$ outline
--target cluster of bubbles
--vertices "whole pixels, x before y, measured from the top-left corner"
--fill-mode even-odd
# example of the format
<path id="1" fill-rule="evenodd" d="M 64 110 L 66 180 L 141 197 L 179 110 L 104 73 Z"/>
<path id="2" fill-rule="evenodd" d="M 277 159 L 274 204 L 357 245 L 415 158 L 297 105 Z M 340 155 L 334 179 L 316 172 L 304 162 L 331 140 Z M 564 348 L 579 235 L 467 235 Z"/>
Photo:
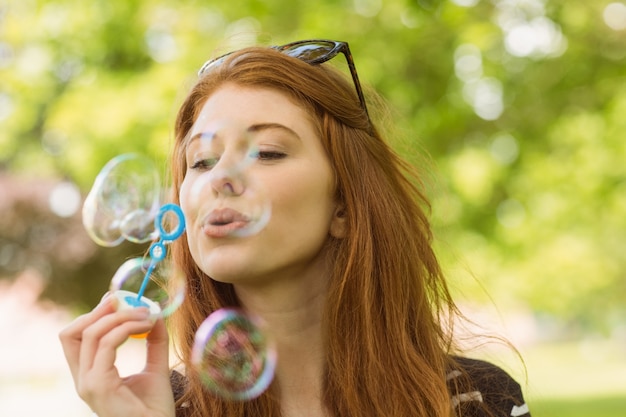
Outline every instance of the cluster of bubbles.
<path id="1" fill-rule="evenodd" d="M 173 269 L 171 264 L 165 260 L 166 249 L 165 245 L 179 237 L 183 233 L 185 225 L 184 217 L 178 207 L 173 205 L 161 205 L 161 187 L 160 176 L 154 163 L 147 157 L 136 154 L 123 154 L 112 159 L 101 170 L 83 204 L 83 226 L 93 241 L 102 246 L 111 247 L 121 244 L 125 240 L 136 243 L 144 243 L 159 239 L 151 245 L 149 255 L 142 258 L 130 259 L 121 265 L 111 281 L 110 290 L 115 297 L 117 308 L 130 308 L 140 306 L 149 307 L 154 316 L 167 316 L 179 307 L 184 297 L 186 283 L 184 277 Z M 167 229 L 166 220 L 175 225 L 172 231 Z"/>
<path id="2" fill-rule="evenodd" d="M 167 246 L 183 234 L 186 226 L 184 214 L 180 207 L 171 203 L 163 204 L 161 178 L 154 163 L 147 157 L 136 154 L 123 154 L 114 158 L 106 164 L 98 175 L 83 204 L 83 224 L 88 234 L 96 244 L 108 247 L 119 245 L 125 240 L 136 243 L 152 242 L 148 253 L 143 257 L 129 259 L 121 265 L 112 278 L 110 289 L 118 309 L 148 307 L 154 318 L 170 316 L 183 303 L 186 291 L 186 276 L 167 259 Z M 204 204 L 207 194 L 218 190 L 223 197 L 211 210 L 225 212 L 224 200 L 237 200 L 236 207 L 225 207 L 238 213 L 236 225 L 224 225 L 222 219 L 215 227 L 224 231 L 223 237 L 233 238 L 251 236 L 262 230 L 270 219 L 270 204 L 261 184 L 255 182 L 249 172 L 259 155 L 254 143 L 254 134 L 229 123 L 204 123 L 201 115 L 186 139 L 188 169 L 196 170 L 189 194 L 190 204 Z M 256 397 L 266 390 L 273 378 L 276 361 L 276 351 L 271 339 L 258 318 L 238 309 L 223 308 L 212 313 L 198 329 L 192 353 L 194 365 L 206 387 L 217 395 L 229 400 L 248 400 Z"/>

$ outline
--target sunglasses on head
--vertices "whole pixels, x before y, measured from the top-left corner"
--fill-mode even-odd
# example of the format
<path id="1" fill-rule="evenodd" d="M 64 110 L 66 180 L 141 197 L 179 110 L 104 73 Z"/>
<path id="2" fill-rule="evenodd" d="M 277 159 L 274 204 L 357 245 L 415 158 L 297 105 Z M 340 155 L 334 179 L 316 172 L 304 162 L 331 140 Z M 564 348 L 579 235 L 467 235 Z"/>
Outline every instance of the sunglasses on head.
<path id="1" fill-rule="evenodd" d="M 328 40 L 304 40 L 294 42 L 280 46 L 274 46 L 271 48 L 292 57 L 297 58 L 309 64 L 314 65 L 320 64 L 330 60 L 342 52 L 346 58 L 361 106 L 365 112 L 369 121 L 369 116 L 365 100 L 352 55 L 349 48 L 348 43 L 344 42 Z M 226 57 L 233 52 L 217 57 L 208 61 L 198 70 L 198 75 L 201 76 L 209 69 L 223 62 Z"/>

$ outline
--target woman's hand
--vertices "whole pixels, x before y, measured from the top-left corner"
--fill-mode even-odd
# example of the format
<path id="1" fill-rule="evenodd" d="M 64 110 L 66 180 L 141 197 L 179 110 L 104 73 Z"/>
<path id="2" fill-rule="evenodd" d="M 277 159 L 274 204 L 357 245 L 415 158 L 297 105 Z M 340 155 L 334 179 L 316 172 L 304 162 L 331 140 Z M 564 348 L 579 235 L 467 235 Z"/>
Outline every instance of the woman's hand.
<path id="1" fill-rule="evenodd" d="M 106 297 L 93 311 L 79 317 L 60 333 L 59 337 L 79 395 L 99 417 L 117 417 L 124 416 L 147 417 L 171 417 L 175 416 L 173 396 L 169 378 L 168 347 L 168 335 L 162 319 L 155 321 L 149 318 L 148 308 L 138 308 L 116 311 L 112 302 L 112 297 Z M 125 342 L 130 335 L 148 332 L 146 366 L 142 372 L 125 378 L 121 378 L 115 365 L 116 349 Z"/>

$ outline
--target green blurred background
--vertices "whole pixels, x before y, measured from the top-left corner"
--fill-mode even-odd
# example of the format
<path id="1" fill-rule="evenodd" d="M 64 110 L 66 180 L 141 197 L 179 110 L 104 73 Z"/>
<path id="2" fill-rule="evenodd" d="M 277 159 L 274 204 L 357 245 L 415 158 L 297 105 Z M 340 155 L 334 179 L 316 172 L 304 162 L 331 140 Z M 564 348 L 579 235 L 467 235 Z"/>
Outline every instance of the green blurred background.
<path id="1" fill-rule="evenodd" d="M 429 154 L 433 164 L 425 167 L 439 254 L 460 303 L 471 317 L 505 335 L 519 348 L 526 363 L 527 377 L 518 361 L 499 349 L 489 353 L 521 380 L 535 416 L 626 416 L 626 23 L 626 2 L 596 0 L 323 0 L 300 2 L 289 0 L 194 1 L 176 0 L 1 0 L 0 5 L 0 281 L 6 289 L 26 274 L 38 283 L 40 302 L 60 304 L 74 315 L 91 308 L 105 290 L 113 273 L 126 257 L 142 253 L 145 248 L 127 243 L 115 248 L 98 248 L 85 234 L 80 219 L 80 203 L 104 163 L 120 153 L 141 152 L 155 159 L 165 174 L 175 112 L 201 64 L 210 57 L 250 44 L 279 44 L 301 39 L 322 38 L 349 41 L 362 82 L 382 97 L 389 107 L 383 115 L 392 120 L 395 144 L 408 157 Z"/>

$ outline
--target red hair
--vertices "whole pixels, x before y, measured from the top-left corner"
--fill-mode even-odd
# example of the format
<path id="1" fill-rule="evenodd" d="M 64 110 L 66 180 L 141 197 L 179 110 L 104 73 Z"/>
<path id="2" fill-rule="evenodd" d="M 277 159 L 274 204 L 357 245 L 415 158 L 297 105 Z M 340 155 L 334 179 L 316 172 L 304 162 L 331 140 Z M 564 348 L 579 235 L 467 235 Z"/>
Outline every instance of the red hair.
<path id="1" fill-rule="evenodd" d="M 359 104 L 354 88 L 340 73 L 325 65 L 314 66 L 267 48 L 250 48 L 232 54 L 202 77 L 192 89 L 181 107 L 176 122 L 176 142 L 172 158 L 174 201 L 178 203 L 178 194 L 186 171 L 183 141 L 205 100 L 224 83 L 274 89 L 288 95 L 309 112 L 320 133 L 320 138 L 334 169 L 337 200 L 343 203 L 348 224 L 346 239 L 328 238 L 328 262 L 333 265 L 323 319 L 323 340 L 326 358 L 323 386 L 323 403 L 329 414 L 335 416 L 387 416 L 446 417 L 453 414 L 445 378 L 450 365 L 451 334 L 442 319 L 456 312 L 432 246 L 432 233 L 427 215 L 428 205 L 413 171 L 383 140 Z M 184 238 L 173 243 L 172 257 L 188 278 L 187 299 L 171 320 L 177 350 L 187 370 L 187 388 L 180 402 L 188 403 L 187 416 L 261 416 L 280 415 L 280 405 L 272 389 L 252 401 L 241 403 L 223 401 L 204 390 L 190 363 L 190 351 L 197 328 L 210 313 L 220 307 L 238 305 L 233 286 L 211 280 L 195 265 Z"/>

